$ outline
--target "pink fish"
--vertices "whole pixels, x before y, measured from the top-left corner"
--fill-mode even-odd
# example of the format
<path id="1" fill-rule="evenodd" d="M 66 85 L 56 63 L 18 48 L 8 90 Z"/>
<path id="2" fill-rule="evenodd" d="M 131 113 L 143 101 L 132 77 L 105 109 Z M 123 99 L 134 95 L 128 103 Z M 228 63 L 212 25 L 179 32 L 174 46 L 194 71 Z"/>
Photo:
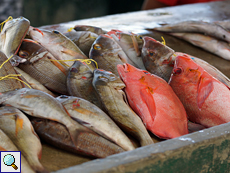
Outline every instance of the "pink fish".
<path id="1" fill-rule="evenodd" d="M 175 60 L 174 68 L 170 79 L 169 83 L 183 104 L 186 110 L 189 120 L 195 123 L 201 124 L 206 127 L 210 127 L 224 123 L 230 122 L 230 116 L 229 112 L 230 108 L 230 90 L 224 84 L 213 77 L 208 73 L 200 66 L 193 61 L 188 55 L 178 55 Z"/>
<path id="2" fill-rule="evenodd" d="M 171 87 L 161 78 L 146 71 L 138 69 L 128 64 L 123 65 L 118 65 L 117 68 L 120 76 L 123 81 L 126 85 L 125 90 L 129 103 L 131 107 L 140 117 L 144 123 L 147 129 L 153 133 L 157 136 L 165 139 L 178 137 L 183 135 L 188 134 L 188 128 L 187 124 L 188 122 L 186 112 L 182 104 L 179 99 L 173 91 Z"/>

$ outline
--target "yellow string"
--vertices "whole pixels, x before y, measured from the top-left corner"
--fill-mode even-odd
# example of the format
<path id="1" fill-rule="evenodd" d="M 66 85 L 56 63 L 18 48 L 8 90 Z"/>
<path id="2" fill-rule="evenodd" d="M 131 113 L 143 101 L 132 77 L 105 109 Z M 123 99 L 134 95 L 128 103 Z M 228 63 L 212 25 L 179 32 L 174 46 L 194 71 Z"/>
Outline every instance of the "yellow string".
<path id="1" fill-rule="evenodd" d="M 75 61 L 79 61 L 84 62 L 89 65 L 90 63 L 91 65 L 92 60 L 96 65 L 97 70 L 98 69 L 98 65 L 96 61 L 92 59 L 79 59 L 65 60 L 56 60 L 50 59 L 50 61 L 57 61 L 62 62 Z"/>
<path id="2" fill-rule="evenodd" d="M 0 24 L 1 26 L 1 31 L 2 33 L 3 26 L 6 22 L 13 19 L 13 17 L 11 16 L 9 16 L 8 19 L 7 19 Z"/>
<path id="3" fill-rule="evenodd" d="M 31 88 L 27 83 L 22 80 L 18 79 L 20 78 L 15 78 L 22 75 L 20 74 L 10 74 L 3 77 L 0 77 L 0 81 L 6 79 L 14 79 L 19 81 L 23 83 L 29 87 L 31 90 Z"/>
<path id="4" fill-rule="evenodd" d="M 17 78 L 15 78 L 22 75 L 20 74 L 8 74 L 8 75 L 1 77 L 0 76 L 0 80 L 3 80 L 8 78 L 13 79 L 15 79 L 23 83 L 29 87 L 31 90 L 31 87 L 25 82 L 24 81 Z M 8 62 L 13 56 L 13 55 L 1 64 L 0 69 L 2 68 L 4 64 Z"/>
<path id="5" fill-rule="evenodd" d="M 4 64 L 8 62 L 13 56 L 13 55 L 1 64 L 0 69 L 2 68 Z"/>
<path id="6" fill-rule="evenodd" d="M 166 45 L 166 42 L 163 36 L 162 37 L 161 35 L 162 41 L 163 39 L 162 44 Z"/>
<path id="7" fill-rule="evenodd" d="M 68 29 L 67 32 L 71 32 L 74 28 L 72 27 Z"/>

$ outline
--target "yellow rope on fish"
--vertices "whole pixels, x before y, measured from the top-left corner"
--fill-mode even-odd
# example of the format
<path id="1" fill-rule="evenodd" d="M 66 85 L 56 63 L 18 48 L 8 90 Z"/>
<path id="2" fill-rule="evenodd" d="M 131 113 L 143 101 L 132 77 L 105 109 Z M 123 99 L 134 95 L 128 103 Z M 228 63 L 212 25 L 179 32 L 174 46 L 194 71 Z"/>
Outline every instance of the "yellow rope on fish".
<path id="1" fill-rule="evenodd" d="M 17 80 L 23 83 L 29 87 L 30 89 L 32 88 L 28 85 L 30 84 L 28 84 L 24 81 L 17 78 L 15 78 L 22 75 L 20 74 L 8 74 L 8 75 L 1 77 L 0 76 L 0 80 L 8 79 L 8 78 Z M 2 68 L 4 64 L 8 62 L 13 56 L 13 55 L 1 64 L 0 69 Z"/>
<path id="2" fill-rule="evenodd" d="M 166 42 L 163 36 L 162 37 L 161 35 L 162 41 L 163 39 L 162 44 L 166 45 Z"/>
<path id="3" fill-rule="evenodd" d="M 1 64 L 0 69 L 2 68 L 4 64 L 8 62 L 13 56 L 13 55 Z"/>
<path id="4" fill-rule="evenodd" d="M 2 33 L 3 26 L 6 22 L 13 19 L 13 17 L 11 16 L 9 16 L 8 19 L 7 19 L 0 24 L 1 26 L 1 31 Z"/>
<path id="5" fill-rule="evenodd" d="M 16 77 L 21 76 L 21 74 L 10 74 L 3 77 L 0 77 L 0 81 L 6 79 L 14 79 L 19 81 L 23 83 L 29 87 L 31 90 L 31 86 L 24 81 Z"/>
<path id="6" fill-rule="evenodd" d="M 84 62 L 89 65 L 90 63 L 91 65 L 92 60 L 96 65 L 97 70 L 98 69 L 98 65 L 96 61 L 92 59 L 79 59 L 65 60 L 56 60 L 50 59 L 50 61 L 57 61 L 61 63 L 62 62 L 75 61 L 79 61 Z"/>
<path id="7" fill-rule="evenodd" d="M 67 32 L 71 32 L 74 28 L 72 27 L 68 29 Z"/>

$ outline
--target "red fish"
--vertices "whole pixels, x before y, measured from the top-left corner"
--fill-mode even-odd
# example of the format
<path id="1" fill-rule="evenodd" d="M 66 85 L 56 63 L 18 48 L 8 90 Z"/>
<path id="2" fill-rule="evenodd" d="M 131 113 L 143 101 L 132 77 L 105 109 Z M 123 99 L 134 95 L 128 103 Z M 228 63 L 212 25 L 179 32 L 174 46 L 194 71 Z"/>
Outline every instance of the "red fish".
<path id="1" fill-rule="evenodd" d="M 166 139 L 178 137 L 183 135 L 188 134 L 188 128 L 187 124 L 188 122 L 186 112 L 182 104 L 179 99 L 173 91 L 171 87 L 161 78 L 146 71 L 138 69 L 128 64 L 122 65 L 116 65 L 120 76 L 126 86 L 125 91 L 129 103 L 131 107 L 140 117 L 144 123 L 147 129 L 153 133 L 158 137 Z"/>
<path id="2" fill-rule="evenodd" d="M 222 83 L 213 77 L 186 55 L 178 55 L 175 60 L 174 68 L 169 82 L 174 91 L 180 99 L 184 106 L 186 110 L 189 120 L 196 123 L 200 124 L 206 127 L 210 127 L 224 123 L 230 122 L 230 116 L 229 112 L 230 108 L 230 90 Z"/>

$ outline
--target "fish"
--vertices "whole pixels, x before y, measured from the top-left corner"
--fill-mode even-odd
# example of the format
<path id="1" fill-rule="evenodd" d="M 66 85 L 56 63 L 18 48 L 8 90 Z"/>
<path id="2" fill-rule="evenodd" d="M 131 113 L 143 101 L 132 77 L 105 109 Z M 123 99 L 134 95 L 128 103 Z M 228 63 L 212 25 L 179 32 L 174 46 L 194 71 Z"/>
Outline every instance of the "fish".
<path id="1" fill-rule="evenodd" d="M 10 105 L 19 109 L 31 116 L 47 119 L 58 122 L 65 126 L 69 133 L 72 140 L 76 147 L 80 149 L 86 147 L 86 150 L 90 145 L 94 145 L 97 149 L 97 145 L 98 146 L 102 147 L 106 145 L 108 150 L 114 147 L 121 152 L 124 151 L 121 147 L 112 145 L 109 141 L 101 137 L 94 132 L 87 128 L 83 126 L 71 118 L 70 116 L 60 102 L 50 95 L 39 90 L 23 88 L 18 90 L 14 91 L 5 92 L 0 94 L 0 104 L 6 105 Z M 95 150 L 91 151 L 90 150 L 87 152 L 95 152 Z"/>
<path id="2" fill-rule="evenodd" d="M 147 129 L 160 138 L 167 139 L 175 138 L 184 135 L 188 134 L 188 121 L 186 111 L 181 102 L 167 82 L 161 78 L 144 70 L 139 69 L 129 64 L 125 64 L 117 66 L 120 77 L 126 86 L 124 90 L 127 96 L 128 102 L 130 106 L 142 120 Z"/>
<path id="3" fill-rule="evenodd" d="M 230 60 L 230 48 L 229 43 L 225 42 L 226 41 L 219 40 L 215 38 L 210 36 L 197 33 L 170 33 L 170 34 L 186 41 L 205 50 L 214 54 L 224 59 L 229 60 Z"/>
<path id="4" fill-rule="evenodd" d="M 230 91 L 228 87 L 218 80 L 212 76 L 196 63 L 187 55 L 178 55 L 175 60 L 175 62 L 171 77 L 169 81 L 169 84 L 172 88 L 183 104 L 186 110 L 189 120 L 194 123 L 200 124 L 207 128 L 207 127 L 211 127 L 225 123 L 230 122 L 229 108 L 230 110 Z"/>
<path id="5" fill-rule="evenodd" d="M 189 56 L 192 60 L 198 64 L 203 68 L 210 74 L 217 79 L 222 82 L 229 87 L 230 87 L 230 79 L 219 70 L 204 60 L 195 56 L 180 52 L 174 52 L 172 56 L 168 56 L 164 57 L 165 56 L 159 56 L 159 60 L 157 61 L 152 62 L 155 68 L 153 68 L 155 72 L 150 68 L 146 68 L 149 69 L 150 69 L 150 73 L 154 74 L 161 77 L 162 78 L 167 82 L 169 81 L 171 74 L 171 73 L 173 69 L 176 56 L 181 55 L 185 55 Z M 147 53 L 147 49 L 146 51 L 144 48 L 143 46 L 143 55 L 146 54 L 146 58 L 150 57 L 150 54 L 154 57 L 159 54 L 160 51 L 158 51 L 154 49 L 151 50 L 151 52 Z"/>
<path id="6" fill-rule="evenodd" d="M 40 30 L 48 30 L 52 31 L 55 30 L 61 32 L 63 34 L 69 31 L 70 30 L 70 26 L 62 23 L 58 23 L 60 24 L 45 25 L 45 26 L 36 27 Z"/>
<path id="7" fill-rule="evenodd" d="M 217 25 L 219 25 L 225 29 L 225 30 L 230 31 L 230 20 L 228 19 L 221 21 L 214 21 L 213 23 Z"/>
<path id="8" fill-rule="evenodd" d="M 49 94 L 53 96 L 54 97 L 55 97 L 57 96 L 45 87 L 39 82 L 35 79 L 33 78 L 28 74 L 19 68 L 18 67 L 14 67 L 15 70 L 24 77 L 31 87 L 34 89 L 40 90 Z"/>
<path id="9" fill-rule="evenodd" d="M 22 41 L 25 37 L 30 25 L 30 21 L 27 19 L 23 17 L 20 17 L 6 21 L 4 26 L 1 32 L 0 33 L 0 49 L 7 57 L 10 61 L 13 66 L 17 66 L 20 63 L 22 63 L 26 61 L 26 60 L 16 55 L 20 46 Z"/>
<path id="10" fill-rule="evenodd" d="M 0 94 L 0 103 L 4 105 L 10 105 L 19 109 L 28 114 L 32 116 L 49 119 L 56 121 L 65 125 L 67 128 L 73 140 L 79 135 L 79 131 L 84 129 L 81 125 L 72 120 L 68 114 L 66 112 L 61 104 L 52 96 L 46 93 L 39 90 L 26 88 L 22 88 L 17 90 L 5 92 Z"/>
<path id="11" fill-rule="evenodd" d="M 67 94 L 66 81 L 67 75 L 69 68 L 57 61 L 57 59 L 45 48 L 36 42 L 30 39 L 24 39 L 21 46 L 19 50 L 19 56 L 27 60 L 25 63 L 21 63 L 18 67 L 25 72 L 45 86 L 48 89 L 54 92 L 62 94 Z"/>
<path id="12" fill-rule="evenodd" d="M 21 152 L 33 170 L 37 171 L 38 172 L 48 172 L 42 165 L 39 160 L 40 158 L 41 160 L 42 150 L 42 146 L 39 138 L 35 132 L 29 120 L 26 116 L 26 115 L 16 108 L 9 106 L 2 106 L 4 107 L 0 107 L 0 128 L 14 143 Z"/>
<path id="13" fill-rule="evenodd" d="M 93 43 L 96 39 L 98 36 L 98 35 L 92 32 L 88 31 L 80 31 L 70 30 L 72 31 L 63 33 L 64 35 L 73 41 L 86 56 L 89 57 L 89 52 L 91 47 Z"/>
<path id="14" fill-rule="evenodd" d="M 98 37 L 94 42 L 90 50 L 89 57 L 89 58 L 94 60 L 98 63 L 98 67 L 99 69 L 103 69 L 107 71 L 110 71 L 116 75 L 119 76 L 119 75 L 116 68 L 117 64 L 122 64 L 127 62 L 128 61 L 128 57 L 127 56 L 119 45 L 111 36 L 104 34 L 102 34 L 98 36 Z"/>
<path id="15" fill-rule="evenodd" d="M 131 33 L 120 32 L 116 32 L 112 30 L 112 31 L 106 33 L 108 34 L 113 37 L 113 38 L 121 47 L 126 54 L 129 59 L 130 60 L 126 62 L 136 67 L 142 69 L 146 70 L 141 56 L 141 49 L 143 45 L 143 37 L 144 36 Z"/>
<path id="16" fill-rule="evenodd" d="M 174 32 L 178 33 L 179 32 L 200 33 L 214 37 L 227 42 L 230 43 L 230 33 L 222 27 L 219 25 L 215 25 L 217 24 L 201 21 L 185 21 L 177 23 L 171 24 L 170 24 L 160 27 L 156 27 L 152 29 L 163 32 Z"/>
<path id="17" fill-rule="evenodd" d="M 219 70 L 215 67 L 204 60 L 194 56 L 184 53 L 179 52 L 175 52 L 175 55 L 173 59 L 172 57 L 174 63 L 175 61 L 176 56 L 180 55 L 184 56 L 182 55 L 188 56 L 196 63 L 204 69 L 204 70 L 217 79 L 221 82 L 225 84 L 229 89 L 230 87 L 230 79 Z"/>
<path id="18" fill-rule="evenodd" d="M 95 158 L 104 158 L 110 155 L 120 153 L 125 151 L 122 148 L 100 136 L 99 136 L 92 133 L 85 134 L 87 133 L 82 133 L 79 137 L 78 141 L 79 145 L 77 146 L 75 145 L 70 136 L 68 131 L 65 126 L 58 122 L 47 119 L 38 118 L 34 117 L 30 117 L 31 123 L 32 123 L 35 130 L 42 140 L 43 140 L 51 145 L 66 151 L 79 155 L 79 154 L 85 156 Z"/>
<path id="19" fill-rule="evenodd" d="M 13 90 L 20 89 L 26 87 L 27 87 L 26 82 L 26 80 L 19 75 L 15 70 L 11 63 L 8 60 L 8 59 L 5 54 L 1 51 L 0 52 L 0 87 L 0 92 L 5 92 Z M 29 83 L 28 86 L 28 87 L 30 87 Z"/>
<path id="20" fill-rule="evenodd" d="M 30 27 L 28 33 L 28 34 L 31 38 L 39 43 L 43 46 L 58 60 L 63 60 L 66 65 L 71 66 L 74 62 L 75 59 L 85 59 L 89 58 L 78 48 L 79 47 L 68 38 L 58 31 L 55 30 L 51 31 L 42 29 L 40 30 L 31 26 Z"/>
<path id="21" fill-rule="evenodd" d="M 103 109 L 102 103 L 99 96 L 95 90 L 92 84 L 93 78 L 93 72 L 85 62 L 77 61 L 75 61 L 73 65 L 70 68 L 67 77 L 66 82 L 67 86 L 67 90 L 69 95 L 79 97 L 89 101 L 97 106 L 102 109 Z"/>
<path id="22" fill-rule="evenodd" d="M 122 90 L 125 86 L 125 85 L 121 80 L 121 79 L 111 72 L 100 69 L 95 69 L 94 72 L 93 85 L 100 97 L 109 115 L 123 131 L 132 135 L 138 140 L 141 146 L 143 146 L 153 144 L 153 141 L 139 116 L 132 110 L 126 101 L 124 92 Z"/>
<path id="23" fill-rule="evenodd" d="M 169 47 L 163 44 L 151 37 L 145 36 L 143 38 L 144 44 L 143 42 L 142 53 L 142 59 L 145 66 L 146 70 L 153 74 L 154 74 L 162 78 L 166 81 L 168 81 L 170 77 L 173 66 L 172 57 L 175 51 Z"/>
<path id="24" fill-rule="evenodd" d="M 135 148 L 131 141 L 130 140 L 124 133 L 107 114 L 99 108 L 93 104 L 86 100 L 78 97 L 70 96 L 60 96 L 56 98 L 56 99 L 61 102 L 64 107 L 72 118 L 77 121 L 81 124 L 87 127 L 105 138 L 115 143 L 127 151 L 135 149 Z"/>
<path id="25" fill-rule="evenodd" d="M 19 150 L 7 135 L 0 129 L 0 151 L 19 151 Z M 21 172 L 24 173 L 35 173 L 35 172 L 30 166 L 23 155 L 21 155 Z"/>
<path id="26" fill-rule="evenodd" d="M 88 25 L 75 25 L 74 28 L 75 31 L 89 31 L 94 33 L 98 35 L 102 34 L 106 34 L 107 32 L 102 29 L 102 28 L 94 26 Z"/>

